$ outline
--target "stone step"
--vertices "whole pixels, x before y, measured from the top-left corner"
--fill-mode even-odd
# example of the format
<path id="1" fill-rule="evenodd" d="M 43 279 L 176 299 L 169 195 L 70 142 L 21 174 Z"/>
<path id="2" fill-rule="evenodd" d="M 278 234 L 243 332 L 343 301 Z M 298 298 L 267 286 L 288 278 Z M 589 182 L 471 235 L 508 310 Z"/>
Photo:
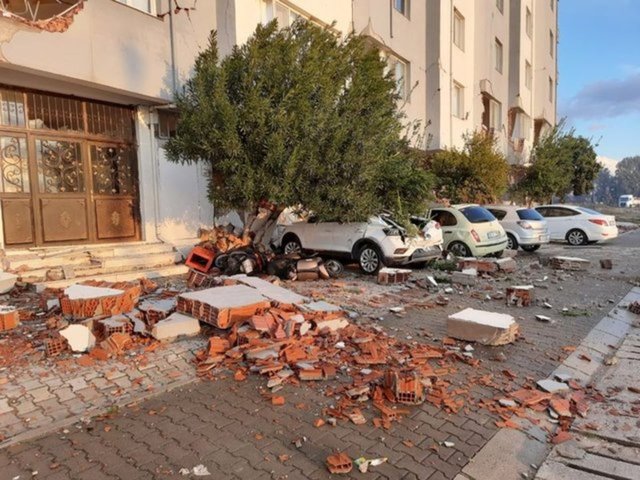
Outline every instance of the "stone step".
<path id="1" fill-rule="evenodd" d="M 147 267 L 153 267 L 174 264 L 182 260 L 182 256 L 177 252 L 171 251 L 172 252 L 145 254 L 132 255 L 113 257 L 95 258 L 100 261 L 104 269 L 120 269 L 125 266 L 127 269 L 136 268 L 140 266 Z"/>
<path id="2" fill-rule="evenodd" d="M 91 278 L 92 280 L 113 282 L 122 281 L 131 281 L 143 278 L 151 279 L 186 274 L 189 268 L 182 264 L 152 268 L 148 268 L 137 270 L 131 270 L 127 271 L 107 273 L 84 278 Z M 40 292 L 47 288 L 63 288 L 83 280 L 83 278 L 74 278 L 54 281 L 34 283 L 36 291 Z"/>
<path id="3" fill-rule="evenodd" d="M 10 270 L 33 271 L 66 265 L 84 265 L 91 266 L 93 258 L 99 260 L 118 257 L 135 257 L 174 253 L 173 245 L 162 243 L 122 244 L 107 246 L 97 245 L 78 247 L 71 247 L 67 250 L 58 248 L 51 250 L 40 249 L 36 252 L 27 252 L 21 251 L 17 253 L 8 252 L 6 257 Z"/>

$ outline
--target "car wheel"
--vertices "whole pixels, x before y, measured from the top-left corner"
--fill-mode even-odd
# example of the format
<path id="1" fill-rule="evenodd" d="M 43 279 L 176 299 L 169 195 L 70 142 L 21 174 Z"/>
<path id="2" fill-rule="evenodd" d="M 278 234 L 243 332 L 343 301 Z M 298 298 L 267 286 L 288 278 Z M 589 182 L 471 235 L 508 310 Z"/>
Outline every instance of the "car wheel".
<path id="1" fill-rule="evenodd" d="M 517 250 L 519 246 L 519 245 L 516 239 L 512 234 L 508 233 L 507 235 L 507 239 L 508 239 L 506 248 L 510 250 Z"/>
<path id="2" fill-rule="evenodd" d="M 372 244 L 366 244 L 360 248 L 358 255 L 358 262 L 362 271 L 367 274 L 375 274 L 382 266 L 382 256 L 378 247 Z"/>
<path id="3" fill-rule="evenodd" d="M 541 246 L 541 245 L 537 244 L 539 245 L 525 245 L 521 246 L 522 249 L 527 252 L 534 252 L 538 250 Z"/>
<path id="4" fill-rule="evenodd" d="M 449 244 L 448 249 L 452 254 L 458 257 L 471 257 L 472 253 L 467 245 L 461 242 L 456 241 Z"/>
<path id="5" fill-rule="evenodd" d="M 302 246 L 298 238 L 294 236 L 290 236 L 292 237 L 287 237 L 283 243 L 283 253 L 285 254 L 302 253 Z"/>
<path id="6" fill-rule="evenodd" d="M 583 245 L 587 244 L 588 240 L 587 235 L 583 231 L 578 229 L 574 229 L 567 233 L 566 239 L 570 245 L 576 246 Z"/>
<path id="7" fill-rule="evenodd" d="M 340 261 L 333 259 L 329 259 L 324 262 L 324 265 L 327 270 L 329 274 L 332 278 L 338 277 L 344 273 L 344 265 Z"/>

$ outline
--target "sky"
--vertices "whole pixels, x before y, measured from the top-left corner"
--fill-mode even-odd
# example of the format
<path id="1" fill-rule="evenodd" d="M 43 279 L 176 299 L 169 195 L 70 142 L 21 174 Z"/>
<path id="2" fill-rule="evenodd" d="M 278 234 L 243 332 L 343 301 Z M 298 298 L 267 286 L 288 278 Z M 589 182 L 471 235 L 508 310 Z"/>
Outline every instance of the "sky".
<path id="1" fill-rule="evenodd" d="M 559 0 L 559 54 L 558 117 L 566 117 L 568 127 L 574 127 L 577 134 L 593 139 L 602 162 L 610 168 L 618 161 L 629 156 L 640 155 L 640 0 Z"/>

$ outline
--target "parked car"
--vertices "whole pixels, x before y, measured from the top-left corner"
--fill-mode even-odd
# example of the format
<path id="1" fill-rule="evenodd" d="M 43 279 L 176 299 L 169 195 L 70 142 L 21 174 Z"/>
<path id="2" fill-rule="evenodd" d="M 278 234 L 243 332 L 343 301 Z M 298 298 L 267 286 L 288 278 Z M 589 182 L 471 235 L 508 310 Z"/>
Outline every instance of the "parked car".
<path id="1" fill-rule="evenodd" d="M 542 244 L 548 243 L 550 239 L 547 223 L 544 218 L 535 209 L 517 206 L 485 206 L 497 219 L 507 234 L 507 249 L 517 250 L 519 247 L 528 252 L 532 252 L 538 250 Z"/>
<path id="2" fill-rule="evenodd" d="M 547 221 L 551 240 L 565 240 L 572 245 L 584 245 L 588 243 L 612 239 L 617 237 L 618 231 L 614 216 L 606 215 L 591 209 L 577 206 L 561 205 L 544 205 L 535 208 Z"/>
<path id="3" fill-rule="evenodd" d="M 313 251 L 330 258 L 334 257 L 357 262 L 363 272 L 370 274 L 377 272 L 383 265 L 396 266 L 421 264 L 440 256 L 442 252 L 442 232 L 437 222 L 429 222 L 425 230 L 416 236 L 409 236 L 405 229 L 386 215 L 378 215 L 370 218 L 368 222 L 356 223 L 328 222 L 316 222 L 312 216 L 309 221 L 298 222 L 285 226 L 279 239 L 274 242 L 276 247 L 280 246 L 284 253 L 292 253 L 304 251 Z"/>
<path id="4" fill-rule="evenodd" d="M 412 221 L 419 226 L 427 221 L 436 221 L 441 225 L 443 236 L 443 248 L 459 257 L 469 257 L 474 256 L 478 257 L 491 255 L 500 257 L 507 245 L 507 237 L 505 231 L 490 211 L 478 205 L 455 205 L 451 207 L 435 207 L 430 210 L 426 218 L 413 217 Z"/>

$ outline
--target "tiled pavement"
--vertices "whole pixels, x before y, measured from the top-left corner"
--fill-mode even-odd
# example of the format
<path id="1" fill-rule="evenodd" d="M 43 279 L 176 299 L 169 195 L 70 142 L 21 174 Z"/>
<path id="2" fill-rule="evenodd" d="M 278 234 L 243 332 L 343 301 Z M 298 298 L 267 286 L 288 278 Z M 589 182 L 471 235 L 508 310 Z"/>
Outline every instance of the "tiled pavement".
<path id="1" fill-rule="evenodd" d="M 288 402 L 283 407 L 275 407 L 261 395 L 264 379 L 252 377 L 241 383 L 226 378 L 196 383 L 161 395 L 103 418 L 68 428 L 68 433 L 59 432 L 0 451 L 0 465 L 7 478 L 29 478 L 35 470 L 38 478 L 83 479 L 115 478 L 134 479 L 180 477 L 179 470 L 201 464 L 206 466 L 215 478 L 329 478 L 323 461 L 333 450 L 343 450 L 352 457 L 388 457 L 389 461 L 365 474 L 369 478 L 389 478 L 452 479 L 495 432 L 494 416 L 470 403 L 458 414 L 450 415 L 429 404 L 411 408 L 411 413 L 389 431 L 375 428 L 371 425 L 358 426 L 342 421 L 336 426 L 313 427 L 313 421 L 332 400 L 321 392 L 325 385 L 295 387 L 287 386 L 282 392 Z M 519 376 L 510 387 L 521 384 L 527 376 L 536 379 L 547 376 L 563 357 L 561 346 L 577 344 L 599 318 L 567 318 L 551 326 L 531 320 L 537 308 L 533 308 L 520 320 L 526 339 L 501 348 L 476 347 L 475 355 L 484 361 L 480 369 L 462 365 L 453 380 L 461 386 L 470 384 L 470 379 L 492 371 L 497 382 L 509 387 L 509 381 L 501 372 L 507 368 Z M 458 306 L 413 312 L 403 317 L 390 316 L 381 321 L 399 337 L 419 336 L 425 327 L 436 339 L 443 336 L 446 314 Z M 472 387 L 472 398 L 491 398 L 499 394 L 498 390 L 477 384 Z M 505 363 L 490 360 L 499 350 L 507 357 Z M 298 450 L 293 442 L 303 436 L 307 439 Z M 369 421 L 374 414 L 370 406 L 363 411 Z M 456 444 L 451 449 L 439 444 L 446 440 Z M 365 476 L 354 472 L 352 477 Z"/>
<path id="2" fill-rule="evenodd" d="M 141 349 L 117 360 L 98 362 L 90 366 L 80 366 L 73 357 L 68 357 L 60 363 L 55 359 L 47 359 L 42 363 L 8 369 L 0 374 L 6 381 L 0 388 L 0 432 L 7 441 L 40 431 L 50 430 L 58 424 L 63 424 L 77 415 L 89 416 L 101 413 L 113 405 L 123 405 L 133 400 L 166 390 L 193 380 L 194 368 L 192 363 L 194 351 L 203 347 L 206 341 L 204 337 L 194 338 L 163 346 L 152 352 L 145 352 Z"/>
<path id="3" fill-rule="evenodd" d="M 494 416 L 470 403 L 457 414 L 450 415 L 427 403 L 410 409 L 411 413 L 389 431 L 374 428 L 370 421 L 374 414 L 370 406 L 363 410 L 369 424 L 358 426 L 342 421 L 335 427 L 314 428 L 313 421 L 332 400 L 321 392 L 328 384 L 287 386 L 281 391 L 288 403 L 276 408 L 260 394 L 265 380 L 252 376 L 241 384 L 228 378 L 193 383 L 86 423 L 81 422 L 50 434 L 0 450 L 0 477 L 25 479 L 37 472 L 37 478 L 66 479 L 92 479 L 109 478 L 132 479 L 181 477 L 178 470 L 204 464 L 212 474 L 211 478 L 330 478 L 323 461 L 336 448 L 353 457 L 388 457 L 389 461 L 365 474 L 369 478 L 403 478 L 452 479 L 495 433 Z M 564 358 L 563 346 L 578 344 L 610 307 L 609 300 L 619 300 L 630 289 L 626 278 L 607 277 L 606 272 L 597 271 L 552 282 L 538 293 L 554 305 L 554 324 L 535 322 L 534 315 L 552 313 L 543 308 L 509 309 L 500 302 L 487 302 L 456 295 L 448 307 L 410 311 L 404 316 L 388 316 L 379 322 L 396 337 L 423 342 L 437 341 L 443 336 L 446 315 L 469 305 L 515 314 L 525 337 L 512 345 L 496 348 L 476 347 L 475 356 L 483 361 L 477 369 L 462 365 L 452 381 L 460 386 L 472 385 L 471 398 L 494 398 L 501 391 L 473 383 L 473 379 L 490 371 L 502 386 L 513 389 L 527 380 L 545 378 Z M 138 395 L 150 383 L 157 390 L 195 376 L 190 352 L 203 342 L 191 339 L 150 354 L 141 385 L 132 366 L 109 364 L 111 373 L 91 367 L 70 372 L 65 378 L 43 377 L 38 380 L 14 378 L 16 385 L 6 384 L 0 387 L 12 392 L 8 402 L 0 402 L 0 412 L 13 408 L 0 416 L 0 420 L 14 414 L 13 406 L 20 404 L 23 413 L 45 427 L 52 424 L 59 404 L 68 412 L 105 411 L 106 406 L 118 399 L 126 402 L 126 395 Z M 556 313 L 561 306 L 589 305 L 589 316 L 563 317 Z M 502 371 L 507 368 L 518 376 L 511 384 Z M 504 354 L 505 362 L 492 361 L 498 351 Z M 298 450 L 293 442 L 305 436 L 306 440 Z M 445 440 L 455 443 L 450 449 L 438 443 Z M 34 423 L 25 424 L 20 416 L 21 427 L 33 428 Z M 354 471 L 353 477 L 366 476 Z M 127 391 L 130 382 L 134 390 Z"/>

